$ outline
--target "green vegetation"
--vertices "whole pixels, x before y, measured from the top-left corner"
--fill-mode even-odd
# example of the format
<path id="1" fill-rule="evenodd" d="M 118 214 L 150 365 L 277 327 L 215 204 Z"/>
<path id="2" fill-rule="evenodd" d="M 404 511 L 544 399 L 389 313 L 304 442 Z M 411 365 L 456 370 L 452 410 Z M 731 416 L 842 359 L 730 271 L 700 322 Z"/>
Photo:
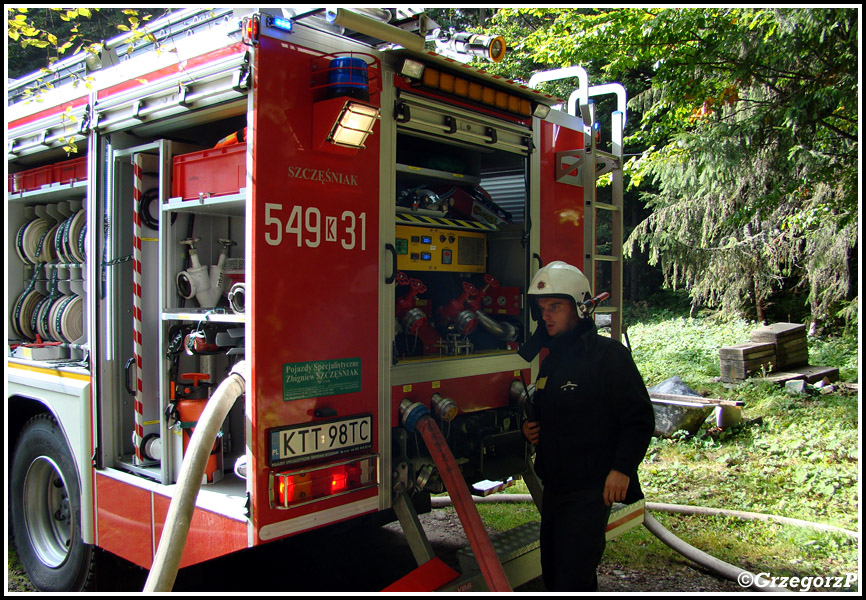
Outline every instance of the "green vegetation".
<path id="1" fill-rule="evenodd" d="M 683 306 L 652 313 L 638 310 L 628 330 L 632 351 L 649 387 L 677 374 L 694 390 L 711 396 L 745 401 L 743 423 L 728 429 L 718 429 L 712 416 L 694 436 L 681 432 L 669 439 L 653 439 L 640 472 L 642 486 L 648 502 L 700 506 L 770 514 L 836 526 L 847 530 L 859 531 L 859 431 L 857 394 L 841 389 L 826 395 L 810 387 L 805 395 L 790 395 L 779 385 L 751 382 L 728 389 L 716 381 L 719 374 L 718 347 L 745 342 L 758 324 L 717 314 L 703 313 L 691 319 Z M 689 516 L 656 512 L 653 516 L 669 530 L 697 548 L 733 565 L 778 576 L 841 575 L 857 572 L 859 543 L 844 534 L 823 532 L 809 528 L 719 516 Z M 675 554 L 643 528 L 636 528 L 610 543 L 604 560 L 630 568 L 661 569 Z M 858 380 L 857 338 L 853 332 L 837 337 L 809 338 L 810 364 L 839 367 L 842 381 L 852 383 Z M 532 505 L 480 505 L 485 523 L 502 530 L 539 517 Z M 507 491 L 514 493 L 528 493 L 522 482 Z"/>
<path id="2" fill-rule="evenodd" d="M 472 9 L 438 9 L 430 13 L 445 23 L 470 27 L 482 24 L 478 31 L 503 35 L 510 49 L 501 63 L 481 65 L 497 75 L 528 81 L 535 72 L 578 65 L 587 70 L 590 85 L 618 81 L 626 88 L 629 100 L 624 143 L 626 250 L 660 270 L 669 286 L 685 288 L 694 302 L 743 312 L 760 320 L 779 320 L 778 313 L 810 318 L 816 327 L 833 324 L 856 296 L 858 228 L 858 12 L 851 8 L 581 8 L 524 7 L 472 13 Z M 567 99 L 576 86 L 574 79 L 539 84 L 541 90 Z M 613 99 L 600 97 L 597 114 L 607 114 Z M 607 143 L 608 123 L 601 122 L 602 146 Z"/>

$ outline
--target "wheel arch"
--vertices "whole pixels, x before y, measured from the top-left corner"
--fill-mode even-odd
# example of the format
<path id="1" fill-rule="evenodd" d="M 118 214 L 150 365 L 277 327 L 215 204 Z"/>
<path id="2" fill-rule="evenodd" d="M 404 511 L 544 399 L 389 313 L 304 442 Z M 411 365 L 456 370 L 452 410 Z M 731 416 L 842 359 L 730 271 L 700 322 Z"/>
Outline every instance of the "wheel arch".
<path id="1" fill-rule="evenodd" d="M 25 426 L 32 417 L 42 413 L 49 414 L 57 423 L 64 436 L 64 442 L 72 452 L 71 445 L 62 422 L 46 401 L 38 398 L 25 396 L 20 394 L 13 394 L 8 397 L 7 426 L 7 457 L 12 457 L 17 446 L 20 435 Z"/>

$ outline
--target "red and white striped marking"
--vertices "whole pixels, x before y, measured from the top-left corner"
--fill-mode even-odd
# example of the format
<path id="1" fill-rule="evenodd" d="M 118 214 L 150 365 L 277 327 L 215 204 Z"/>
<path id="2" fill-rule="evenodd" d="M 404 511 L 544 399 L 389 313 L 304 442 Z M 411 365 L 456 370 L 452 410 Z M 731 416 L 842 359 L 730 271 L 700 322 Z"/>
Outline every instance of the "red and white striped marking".
<path id="1" fill-rule="evenodd" d="M 143 410 L 142 395 L 143 391 L 142 376 L 142 333 L 143 329 L 142 320 L 142 270 L 141 266 L 142 250 L 142 224 L 139 210 L 141 198 L 143 193 L 141 154 L 135 154 L 133 160 L 133 177 L 134 181 L 133 202 L 133 230 L 133 322 L 134 356 L 136 367 L 136 391 L 134 403 L 134 463 L 140 465 L 143 461 L 141 447 L 143 436 Z"/>
<path id="2" fill-rule="evenodd" d="M 643 523 L 645 511 L 645 498 L 634 503 L 623 506 L 611 512 L 606 530 L 606 539 L 610 540 Z"/>

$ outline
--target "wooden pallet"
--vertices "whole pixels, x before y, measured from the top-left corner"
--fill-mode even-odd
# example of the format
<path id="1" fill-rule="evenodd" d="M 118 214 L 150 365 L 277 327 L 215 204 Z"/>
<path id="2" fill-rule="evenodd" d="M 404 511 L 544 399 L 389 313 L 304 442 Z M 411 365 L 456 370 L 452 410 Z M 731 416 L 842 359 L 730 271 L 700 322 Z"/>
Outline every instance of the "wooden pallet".
<path id="1" fill-rule="evenodd" d="M 828 381 L 833 382 L 838 381 L 839 375 L 839 368 L 831 367 L 803 365 L 795 368 L 789 368 L 785 371 L 777 372 L 756 380 L 761 381 L 783 384 L 787 381 L 800 379 L 804 380 L 808 383 L 815 383 L 822 380 L 826 377 Z"/>

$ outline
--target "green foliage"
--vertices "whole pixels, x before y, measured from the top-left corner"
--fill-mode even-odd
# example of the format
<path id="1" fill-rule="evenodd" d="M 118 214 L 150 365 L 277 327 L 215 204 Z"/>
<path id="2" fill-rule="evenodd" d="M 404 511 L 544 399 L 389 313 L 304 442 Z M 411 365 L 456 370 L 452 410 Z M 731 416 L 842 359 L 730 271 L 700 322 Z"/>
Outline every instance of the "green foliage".
<path id="1" fill-rule="evenodd" d="M 715 318 L 671 318 L 633 325 L 629 330 L 636 361 L 649 386 L 676 373 L 695 390 L 745 402 L 743 425 L 724 431 L 707 422 L 695 436 L 681 434 L 668 439 L 653 439 L 645 462 L 642 481 L 648 496 L 661 502 L 700 505 L 770 513 L 857 529 L 859 432 L 857 397 L 838 393 L 821 396 L 815 392 L 794 398 L 772 383 L 747 382 L 730 391 L 713 382 L 718 373 L 718 347 L 747 341 L 756 324 L 737 319 Z M 810 363 L 839 367 L 844 380 L 857 380 L 857 335 L 810 340 Z"/>
<path id="2" fill-rule="evenodd" d="M 496 70 L 521 77 L 539 69 L 581 64 L 595 78 L 622 81 L 630 96 L 626 154 L 635 156 L 625 166 L 629 185 L 642 190 L 652 214 L 630 234 L 626 251 L 646 250 L 651 264 L 660 266 L 670 287 L 685 286 L 695 302 L 753 313 L 761 321 L 774 294 L 804 290 L 814 320 L 830 321 L 852 289 L 848 265 L 857 242 L 858 146 L 858 22 L 856 8 L 817 8 L 567 9 L 500 9 L 493 21 L 514 49 Z M 562 84 L 552 84 L 544 90 L 568 97 Z"/>
<path id="3" fill-rule="evenodd" d="M 52 75 L 51 66 L 61 58 L 81 52 L 98 54 L 102 47 L 102 42 L 128 31 L 132 40 L 156 41 L 143 27 L 153 17 L 164 13 L 166 9 L 70 8 L 17 8 L 7 7 L 8 64 L 9 76 L 15 78 L 46 68 L 45 74 Z M 42 81 L 39 90 L 51 89 L 49 85 Z"/>
<path id="4" fill-rule="evenodd" d="M 677 316 L 678 310 L 667 310 L 659 313 L 652 320 L 633 323 L 628 328 L 629 343 L 636 362 L 639 366 L 647 386 L 653 386 L 674 375 L 679 375 L 685 382 L 704 381 L 719 376 L 718 351 L 720 347 L 742 343 L 749 340 L 749 335 L 758 325 L 738 317 L 716 314 L 706 318 L 690 318 L 686 316 Z"/>
<path id="5" fill-rule="evenodd" d="M 841 335 L 829 335 L 810 338 L 809 347 L 810 363 L 824 365 L 830 365 L 840 368 L 840 380 L 850 382 L 858 382 L 859 355 L 857 329 Z"/>

